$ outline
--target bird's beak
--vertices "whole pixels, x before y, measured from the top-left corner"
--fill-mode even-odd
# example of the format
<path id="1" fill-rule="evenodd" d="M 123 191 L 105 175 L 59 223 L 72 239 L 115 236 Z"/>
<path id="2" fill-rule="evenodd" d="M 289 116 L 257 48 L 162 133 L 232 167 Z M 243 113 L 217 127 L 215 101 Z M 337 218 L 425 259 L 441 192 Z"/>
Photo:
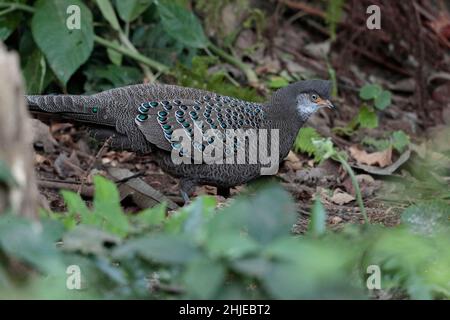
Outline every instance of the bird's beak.
<path id="1" fill-rule="evenodd" d="M 331 109 L 335 109 L 336 107 L 330 102 L 332 101 L 327 100 L 323 100 L 320 102 L 320 106 L 323 107 L 325 107 Z"/>

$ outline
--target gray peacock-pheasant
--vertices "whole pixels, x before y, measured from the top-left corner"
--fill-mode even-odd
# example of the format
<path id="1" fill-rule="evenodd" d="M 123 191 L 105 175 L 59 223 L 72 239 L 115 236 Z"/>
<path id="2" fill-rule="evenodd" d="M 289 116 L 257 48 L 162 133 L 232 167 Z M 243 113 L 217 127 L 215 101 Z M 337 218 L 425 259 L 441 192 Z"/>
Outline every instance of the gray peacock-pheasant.
<path id="1" fill-rule="evenodd" d="M 92 136 L 101 141 L 110 137 L 110 147 L 145 153 L 152 152 L 163 170 L 180 179 L 180 191 L 186 202 L 195 186 L 204 184 L 216 186 L 220 195 L 228 196 L 230 187 L 240 185 L 260 176 L 264 163 L 230 163 L 226 161 L 219 161 L 215 163 L 181 162 L 174 161 L 173 155 L 192 157 L 194 153 L 186 148 L 187 144 L 200 153 L 213 144 L 229 144 L 229 131 L 243 131 L 248 130 L 272 132 L 276 131 L 278 138 L 276 152 L 277 161 L 282 161 L 287 155 L 293 144 L 299 130 L 312 114 L 323 107 L 334 108 L 330 100 L 331 82 L 323 80 L 307 80 L 296 82 L 276 91 L 268 102 L 260 104 L 244 101 L 231 97 L 223 96 L 207 91 L 170 85 L 146 84 L 118 88 L 91 95 L 58 95 L 26 96 L 30 112 L 81 123 L 90 127 Z M 256 150 L 249 139 L 239 144 L 235 135 L 231 141 L 233 157 L 242 148 L 247 149 L 246 160 Z M 269 145 L 271 140 L 267 138 L 264 143 Z M 184 136 L 179 138 L 178 132 L 183 132 Z M 202 139 L 197 139 L 198 131 Z"/>

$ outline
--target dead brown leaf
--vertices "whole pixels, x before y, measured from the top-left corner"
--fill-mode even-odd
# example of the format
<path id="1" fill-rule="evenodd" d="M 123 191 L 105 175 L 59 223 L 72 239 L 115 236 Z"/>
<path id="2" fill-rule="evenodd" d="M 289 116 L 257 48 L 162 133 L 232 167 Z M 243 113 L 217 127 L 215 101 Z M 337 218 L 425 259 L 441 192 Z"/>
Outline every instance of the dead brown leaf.
<path id="1" fill-rule="evenodd" d="M 289 169 L 295 171 L 302 169 L 302 163 L 298 157 L 294 152 L 290 151 L 288 155 L 285 159 L 285 166 Z"/>
<path id="2" fill-rule="evenodd" d="M 365 164 L 370 166 L 377 165 L 380 167 L 384 167 L 389 166 L 392 162 L 392 149 L 391 147 L 383 151 L 371 153 L 368 153 L 364 150 L 360 150 L 357 146 L 353 145 L 349 149 L 351 156 L 356 160 L 358 164 Z"/>
<path id="3" fill-rule="evenodd" d="M 334 204 L 342 205 L 346 204 L 355 200 L 355 197 L 339 189 L 335 189 L 333 193 L 333 196 L 330 198 L 331 202 L 336 203 Z"/>
<path id="4" fill-rule="evenodd" d="M 33 133 L 33 143 L 35 144 L 40 143 L 46 153 L 51 153 L 55 152 L 55 148 L 58 144 L 56 140 L 53 137 L 50 132 L 50 128 L 44 123 L 36 119 L 30 119 Z"/>

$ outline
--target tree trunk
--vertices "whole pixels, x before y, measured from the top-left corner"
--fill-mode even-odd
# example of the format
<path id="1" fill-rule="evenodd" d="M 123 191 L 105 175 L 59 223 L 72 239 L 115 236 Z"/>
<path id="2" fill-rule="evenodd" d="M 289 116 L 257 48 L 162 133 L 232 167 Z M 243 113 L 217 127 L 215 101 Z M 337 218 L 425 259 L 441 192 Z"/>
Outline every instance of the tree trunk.
<path id="1" fill-rule="evenodd" d="M 33 218 L 37 218 L 37 188 L 34 173 L 33 162 L 34 156 L 31 143 L 32 137 L 32 130 L 29 125 L 29 116 L 25 102 L 24 97 L 23 83 L 19 67 L 18 56 L 14 53 L 8 53 L 0 42 L 0 214 L 10 211 L 15 214 Z"/>

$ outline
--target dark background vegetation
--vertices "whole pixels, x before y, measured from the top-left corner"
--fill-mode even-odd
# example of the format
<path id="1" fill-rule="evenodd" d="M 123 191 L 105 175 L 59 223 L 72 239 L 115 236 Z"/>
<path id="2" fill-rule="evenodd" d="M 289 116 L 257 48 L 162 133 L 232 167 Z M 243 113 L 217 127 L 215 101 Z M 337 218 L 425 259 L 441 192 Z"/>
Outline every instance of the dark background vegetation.
<path id="1" fill-rule="evenodd" d="M 62 123 L 35 124 L 36 173 L 42 197 L 39 224 L 8 212 L 0 216 L 0 298 L 187 298 L 220 299 L 261 298 L 448 299 L 450 295 L 450 187 L 450 150 L 448 145 L 450 116 L 450 17 L 448 1 L 331 0 L 327 1 L 272 0 L 173 0 L 82 1 L 76 0 L 0 1 L 0 40 L 19 54 L 27 94 L 61 93 L 86 94 L 130 84 L 158 82 L 201 88 L 252 101 L 264 101 L 275 90 L 299 79 L 330 78 L 334 85 L 333 100 L 338 107 L 338 112 L 321 111 L 301 130 L 293 148 L 274 181 L 235 188 L 231 199 L 220 198 L 213 187 L 197 188 L 197 198 L 188 207 L 178 208 L 177 181 L 161 172 L 150 155 L 138 155 L 123 151 L 115 151 L 90 141 L 82 127 Z M 71 265 L 81 266 L 82 290 L 68 290 L 66 268 Z M 66 29 L 67 6 L 75 4 L 81 7 L 81 30 Z M 366 7 L 375 4 L 381 8 L 381 30 L 368 30 Z M 379 265 L 381 272 L 381 290 L 369 290 L 366 285 L 369 265 Z M 13 186 L 9 169 L 0 162 L 0 185 Z M 139 186 L 128 183 L 117 167 L 139 175 Z"/>

